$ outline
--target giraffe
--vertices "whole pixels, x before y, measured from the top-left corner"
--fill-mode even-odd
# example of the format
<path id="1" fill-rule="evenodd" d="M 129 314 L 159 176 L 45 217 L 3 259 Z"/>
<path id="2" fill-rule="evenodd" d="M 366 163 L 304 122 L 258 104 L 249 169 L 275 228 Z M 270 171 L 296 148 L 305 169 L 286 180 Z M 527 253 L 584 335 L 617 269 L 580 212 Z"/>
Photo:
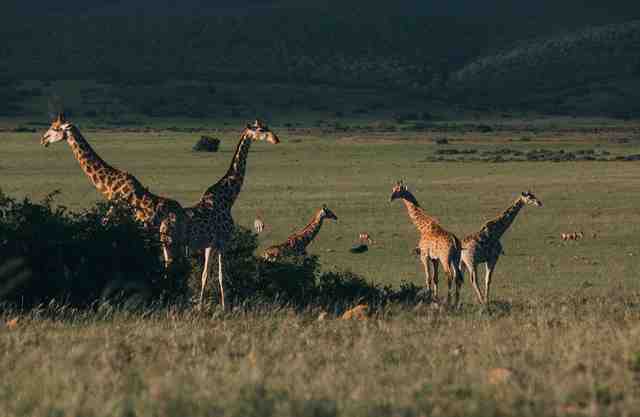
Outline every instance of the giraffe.
<path id="1" fill-rule="evenodd" d="M 136 177 L 124 171 L 114 168 L 104 161 L 93 149 L 75 125 L 65 119 L 64 114 L 59 113 L 41 139 L 41 144 L 46 147 L 53 143 L 64 141 L 68 143 L 81 168 L 99 192 L 109 201 L 123 201 L 134 209 L 135 218 L 140 221 L 146 226 L 159 230 L 165 264 L 167 268 L 172 262 L 175 256 L 180 255 L 184 237 L 184 228 L 185 214 L 181 205 L 175 200 L 155 195 L 142 185 Z"/>
<path id="2" fill-rule="evenodd" d="M 204 263 L 201 281 L 201 287 L 199 305 L 202 306 L 207 281 L 211 264 L 213 260 L 212 252 L 217 253 L 218 257 L 218 275 L 222 308 L 225 309 L 225 300 L 223 282 L 223 254 L 226 243 L 231 236 L 234 228 L 234 223 L 231 212 L 232 207 L 240 192 L 244 181 L 247 157 L 251 144 L 255 141 L 266 141 L 273 144 L 278 144 L 281 140 L 262 122 L 257 120 L 252 124 L 248 124 L 242 132 L 230 165 L 225 175 L 213 185 L 206 189 L 198 202 L 194 205 L 185 209 L 187 219 L 186 236 L 186 244 L 189 249 L 195 251 L 204 250 Z"/>
<path id="3" fill-rule="evenodd" d="M 302 229 L 289 236 L 285 242 L 268 247 L 263 254 L 263 258 L 269 261 L 273 261 L 282 256 L 291 255 L 298 255 L 302 256 L 306 255 L 306 247 L 312 242 L 319 232 L 325 219 L 329 219 L 338 220 L 337 216 L 324 204 L 320 209 L 316 211 L 310 222 Z"/>
<path id="4" fill-rule="evenodd" d="M 526 205 L 530 205 L 538 207 L 542 207 L 542 202 L 536 198 L 533 194 L 527 191 L 520 194 L 516 200 L 502 213 L 496 218 L 485 223 L 479 232 L 470 235 L 464 238 L 462 242 L 461 267 L 464 265 L 469 272 L 471 284 L 476 294 L 479 303 L 484 304 L 488 304 L 489 293 L 492 276 L 497 262 L 503 251 L 500 239 L 511 225 L 522 208 Z M 485 262 L 486 270 L 484 290 L 484 296 L 481 292 L 477 282 L 477 266 Z"/>
<path id="5" fill-rule="evenodd" d="M 441 263 L 448 279 L 448 285 L 447 304 L 450 304 L 451 288 L 455 282 L 455 306 L 459 301 L 459 293 L 463 280 L 459 268 L 461 244 L 459 240 L 454 234 L 447 231 L 432 217 L 425 212 L 413 195 L 402 182 L 397 182 L 392 189 L 392 193 L 390 197 L 390 202 L 396 199 L 401 199 L 405 205 L 410 219 L 416 227 L 420 235 L 418 246 L 413 252 L 419 256 L 424 268 L 427 286 L 436 300 L 438 296 L 438 263 Z M 428 265 L 431 264 L 433 269 L 433 276 Z"/>

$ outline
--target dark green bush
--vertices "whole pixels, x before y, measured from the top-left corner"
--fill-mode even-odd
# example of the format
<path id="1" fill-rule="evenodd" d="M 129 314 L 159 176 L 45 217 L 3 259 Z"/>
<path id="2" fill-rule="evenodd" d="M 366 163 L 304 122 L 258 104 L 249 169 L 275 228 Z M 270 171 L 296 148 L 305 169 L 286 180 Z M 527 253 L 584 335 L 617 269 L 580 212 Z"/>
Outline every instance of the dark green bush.
<path id="1" fill-rule="evenodd" d="M 145 229 L 126 207 L 117 204 L 107 223 L 103 221 L 108 207 L 105 202 L 80 212 L 73 212 L 54 203 L 56 191 L 37 203 L 27 199 L 17 201 L 0 192 L 0 302 L 22 308 L 52 303 L 82 308 L 96 305 L 98 301 L 129 305 L 147 305 L 151 302 L 181 303 L 188 295 L 199 295 L 203 260 L 201 252 L 193 255 L 190 266 L 187 259 L 177 259 L 168 271 L 164 271 L 157 231 Z M 256 234 L 238 225 L 226 248 L 224 259 L 225 290 L 228 303 L 237 306 L 286 306 L 301 309 L 318 307 L 338 311 L 358 302 L 365 302 L 372 306 L 382 306 L 389 302 L 411 304 L 424 300 L 422 288 L 405 284 L 398 290 L 370 283 L 363 277 L 351 272 L 335 271 L 321 273 L 317 256 L 294 256 L 284 257 L 275 262 L 268 262 L 254 255 L 257 248 Z M 218 299 L 217 257 L 211 268 L 212 274 L 207 286 L 207 303 Z"/>
<path id="2" fill-rule="evenodd" d="M 69 211 L 64 206 L 53 206 L 55 192 L 46 197 L 42 202 L 36 203 L 28 199 L 17 201 L 0 192 L 0 300 L 22 306 L 26 308 L 55 300 L 75 306 L 87 306 L 102 298 L 114 301 L 156 299 L 167 291 L 175 292 L 177 285 L 169 278 L 164 277 L 157 234 L 143 229 L 124 208 L 118 207 L 108 224 L 102 222 L 107 209 L 104 203 L 78 213 Z"/>
<path id="3" fill-rule="evenodd" d="M 399 290 L 370 283 L 365 278 L 350 271 L 336 271 L 324 272 L 320 270 L 317 256 L 284 256 L 273 263 L 254 256 L 257 245 L 256 235 L 246 228 L 237 226 L 233 236 L 227 247 L 224 265 L 225 293 L 227 301 L 234 305 L 254 306 L 271 305 L 289 306 L 299 309 L 318 307 L 334 311 L 339 311 L 358 302 L 364 302 L 372 306 L 381 306 L 391 302 L 406 304 L 413 304 L 426 300 L 422 287 L 404 283 Z M 219 298 L 217 275 L 217 260 L 213 261 L 212 271 L 205 294 L 208 302 L 217 303 Z M 201 282 L 203 256 L 199 254 L 196 258 L 198 263 L 189 281 L 193 294 L 199 294 Z"/>

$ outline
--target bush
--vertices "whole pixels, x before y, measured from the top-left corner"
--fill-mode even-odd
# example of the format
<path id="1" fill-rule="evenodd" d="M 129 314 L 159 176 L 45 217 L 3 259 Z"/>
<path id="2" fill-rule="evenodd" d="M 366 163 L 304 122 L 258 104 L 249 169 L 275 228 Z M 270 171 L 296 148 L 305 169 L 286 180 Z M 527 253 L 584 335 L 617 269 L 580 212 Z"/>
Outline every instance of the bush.
<path id="1" fill-rule="evenodd" d="M 0 302 L 24 309 L 51 303 L 83 308 L 98 305 L 97 301 L 139 306 L 153 302 L 180 301 L 190 293 L 199 296 L 202 267 L 202 255 L 192 258 L 197 267 L 190 271 L 190 265 L 180 259 L 174 261 L 169 271 L 164 271 L 157 231 L 145 229 L 125 206 L 116 205 L 107 223 L 103 222 L 109 205 L 102 203 L 78 213 L 54 205 L 55 191 L 38 204 L 26 199 L 18 201 L 0 193 Z M 365 278 L 351 272 L 335 271 L 321 273 L 317 256 L 291 256 L 268 262 L 254 255 L 257 248 L 256 234 L 238 225 L 226 247 L 224 262 L 226 296 L 231 305 L 258 306 L 287 306 L 299 309 L 318 307 L 335 311 L 344 309 L 357 302 L 365 302 L 373 307 L 382 306 L 390 302 L 412 304 L 427 300 L 419 287 L 405 284 L 398 290 L 369 283 Z M 211 299 L 218 288 L 217 279 L 212 278 L 207 285 L 207 298 Z M 218 266 L 214 261 L 212 268 L 214 277 Z"/>
<path id="2" fill-rule="evenodd" d="M 220 139 L 207 136 L 203 135 L 193 147 L 193 151 L 200 152 L 217 152 L 219 148 L 220 143 Z"/>
<path id="3" fill-rule="evenodd" d="M 256 304 L 271 303 L 287 305 L 303 305 L 312 302 L 315 285 L 315 278 L 318 268 L 318 262 L 316 256 L 294 256 L 284 257 L 275 262 L 268 262 L 253 255 L 257 247 L 257 236 L 248 229 L 241 226 L 236 226 L 231 239 L 227 244 L 223 263 L 224 273 L 225 297 L 232 305 L 243 304 Z M 217 278 L 217 258 L 213 263 L 212 272 L 205 291 L 205 298 L 209 300 L 213 297 L 216 302 L 219 298 L 219 288 Z M 189 286 L 194 295 L 200 292 L 203 257 L 202 253 L 198 253 L 196 257 L 197 266 L 189 280 Z"/>
<path id="4" fill-rule="evenodd" d="M 284 256 L 273 262 L 266 261 L 253 255 L 257 246 L 257 237 L 248 229 L 237 226 L 227 248 L 224 265 L 225 271 L 225 298 L 233 305 L 242 305 L 248 308 L 267 305 L 292 307 L 300 310 L 319 307 L 333 311 L 339 311 L 358 302 L 365 302 L 371 306 L 381 306 L 391 302 L 414 304 L 429 299 L 421 293 L 422 288 L 406 283 L 398 290 L 369 283 L 364 277 L 348 271 L 321 272 L 317 256 Z M 219 297 L 217 279 L 217 260 L 212 268 L 214 272 L 208 283 L 204 298 L 217 304 Z M 193 294 L 199 294 L 202 269 L 202 255 L 198 254 L 198 265 L 189 282 Z"/>
<path id="5" fill-rule="evenodd" d="M 25 132 L 29 133 L 33 133 L 37 131 L 35 128 L 28 127 L 24 126 L 21 125 L 13 129 L 13 132 L 20 133 L 25 133 Z"/>
<path id="6" fill-rule="evenodd" d="M 100 299 L 108 299 L 114 301 L 133 300 L 142 301 L 156 299 L 169 290 L 174 291 L 177 287 L 171 278 L 163 278 L 163 268 L 157 234 L 143 229 L 142 225 L 134 221 L 131 213 L 119 206 L 107 224 L 102 223 L 107 208 L 106 204 L 101 204 L 79 213 L 68 211 L 65 207 L 53 205 L 55 191 L 38 204 L 26 199 L 17 202 L 0 192 L 0 300 L 28 307 L 54 300 L 76 306 L 87 306 Z"/>

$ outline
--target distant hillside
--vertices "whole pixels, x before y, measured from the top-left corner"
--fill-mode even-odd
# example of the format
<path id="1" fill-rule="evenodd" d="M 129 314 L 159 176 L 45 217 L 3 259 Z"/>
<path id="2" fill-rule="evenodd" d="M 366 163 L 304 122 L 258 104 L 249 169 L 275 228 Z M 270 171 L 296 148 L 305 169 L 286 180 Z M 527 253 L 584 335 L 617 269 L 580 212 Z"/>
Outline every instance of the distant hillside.
<path id="1" fill-rule="evenodd" d="M 548 112 L 627 113 L 636 101 L 633 87 L 640 71 L 639 21 L 627 21 L 619 15 L 624 9 L 613 9 L 615 13 L 595 13 L 600 9 L 594 6 L 572 10 L 567 2 L 553 8 L 548 0 L 525 7 L 519 16 L 512 8 L 499 9 L 500 1 L 489 2 L 500 14 L 495 16 L 471 15 L 468 0 L 455 0 L 448 8 L 415 7 L 416 15 L 396 13 L 416 1 L 402 0 L 391 9 L 375 4 L 359 15 L 364 0 L 346 4 L 342 13 L 331 13 L 339 2 L 331 0 L 293 7 L 290 1 L 246 0 L 234 4 L 230 0 L 205 10 L 247 11 L 242 13 L 193 16 L 186 12 L 208 3 L 203 0 L 163 0 L 158 3 L 158 16 L 135 12 L 122 18 L 101 14 L 100 10 L 130 10 L 122 0 L 109 0 L 86 16 L 75 13 L 4 20 L 0 31 L 0 91 L 0 115 L 28 111 L 21 101 L 30 100 L 46 90 L 14 87 L 21 81 L 95 80 L 106 86 L 114 101 L 128 105 L 137 112 L 174 115 L 181 110 L 194 115 L 236 106 L 249 107 L 250 91 L 232 92 L 224 86 L 254 85 L 266 95 L 254 99 L 265 107 L 300 108 L 301 97 L 317 97 L 317 93 L 331 89 L 334 98 L 344 89 L 346 97 L 364 90 L 376 100 L 366 100 L 371 107 L 381 107 L 390 93 L 426 102 L 432 99 L 487 108 L 517 107 Z M 287 85 L 286 91 L 296 91 L 296 97 L 269 97 L 266 85 Z M 165 6 L 178 7 L 187 15 L 163 15 Z M 320 104 L 314 98 L 307 108 L 333 108 L 329 99 Z M 188 93 L 177 89 L 175 81 L 193 82 Z M 362 103 L 344 103 L 343 107 L 362 111 Z M 452 14 L 446 18 L 427 15 L 438 10 Z M 131 8 L 151 4 L 141 0 L 130 3 Z M 186 99 L 199 95 L 186 106 L 175 102 Z M 96 102 L 107 98 L 93 97 Z"/>
<path id="2" fill-rule="evenodd" d="M 525 107 L 543 108 L 548 111 L 605 112 L 618 113 L 632 109 L 636 113 L 640 108 L 640 21 L 594 27 L 572 33 L 522 43 L 506 51 L 476 59 L 452 74 L 448 86 L 458 94 L 474 102 L 519 105 Z"/>

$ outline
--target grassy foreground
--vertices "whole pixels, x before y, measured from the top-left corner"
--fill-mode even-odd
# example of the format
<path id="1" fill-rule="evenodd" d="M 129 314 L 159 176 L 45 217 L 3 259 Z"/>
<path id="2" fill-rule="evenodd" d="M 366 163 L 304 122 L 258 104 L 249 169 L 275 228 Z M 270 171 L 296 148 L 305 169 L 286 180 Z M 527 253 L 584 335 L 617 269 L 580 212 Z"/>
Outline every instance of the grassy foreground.
<path id="1" fill-rule="evenodd" d="M 240 310 L 223 316 L 216 310 L 201 314 L 168 309 L 145 314 L 117 312 L 106 306 L 93 313 L 40 309 L 11 323 L 11 313 L 3 315 L 10 323 L 0 331 L 0 408 L 3 416 L 368 416 L 522 415 L 636 415 L 640 410 L 638 391 L 640 372 L 640 334 L 637 323 L 640 316 L 639 297 L 609 295 L 588 299 L 579 291 L 573 295 L 495 305 L 491 314 L 468 307 L 457 313 L 447 313 L 422 305 L 413 310 L 388 308 L 361 322 L 334 319 L 317 320 L 318 312 L 299 314 L 267 307 L 248 312 Z"/>

